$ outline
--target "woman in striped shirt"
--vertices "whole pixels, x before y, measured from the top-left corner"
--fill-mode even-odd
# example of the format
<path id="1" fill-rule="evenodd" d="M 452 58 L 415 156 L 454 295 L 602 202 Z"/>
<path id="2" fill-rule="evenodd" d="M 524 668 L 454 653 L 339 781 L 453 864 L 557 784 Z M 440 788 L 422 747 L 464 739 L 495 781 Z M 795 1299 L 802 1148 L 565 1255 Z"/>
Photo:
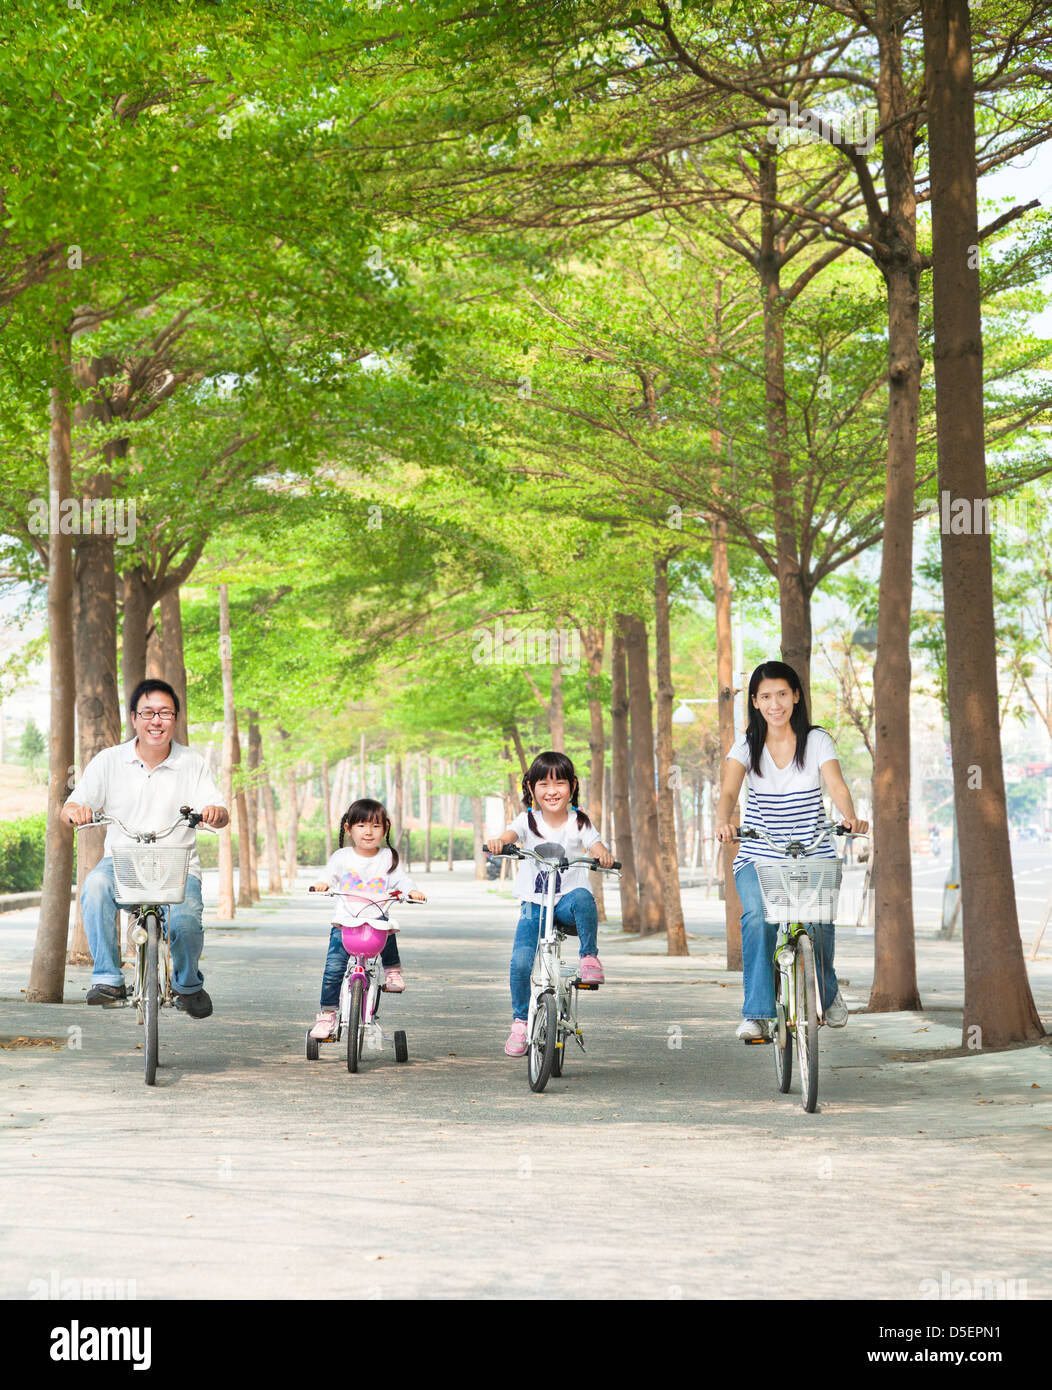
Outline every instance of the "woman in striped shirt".
<path id="1" fill-rule="evenodd" d="M 723 843 L 737 838 L 730 820 L 747 773 L 748 795 L 743 823 L 763 830 L 779 845 L 795 838 L 809 844 L 826 818 L 822 798 L 823 781 L 848 830 L 865 834 L 869 823 L 857 817 L 829 734 L 810 724 L 800 681 L 792 667 L 778 661 L 765 661 L 751 675 L 748 693 L 748 728 L 738 736 L 725 761 L 717 818 L 717 838 Z M 781 858 L 761 840 L 742 840 L 732 868 L 742 907 L 741 923 L 744 984 L 743 1021 L 736 1034 L 746 1042 L 768 1037 L 768 1022 L 775 1014 L 773 955 L 777 927 L 765 920 L 755 861 Z M 831 924 L 815 926 L 816 964 L 826 1024 L 837 1028 L 847 1022 L 847 1009 L 840 995 L 833 966 L 834 930 Z M 833 857 L 835 853 L 828 840 L 813 851 L 816 857 Z"/>

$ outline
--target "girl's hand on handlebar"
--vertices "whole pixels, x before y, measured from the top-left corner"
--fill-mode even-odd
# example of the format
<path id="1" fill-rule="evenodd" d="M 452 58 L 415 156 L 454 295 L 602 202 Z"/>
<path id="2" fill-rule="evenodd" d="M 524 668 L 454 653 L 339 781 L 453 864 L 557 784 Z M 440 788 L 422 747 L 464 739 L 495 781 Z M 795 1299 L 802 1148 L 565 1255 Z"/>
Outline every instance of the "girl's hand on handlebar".
<path id="1" fill-rule="evenodd" d="M 847 818 L 843 820 L 842 825 L 843 830 L 847 832 L 862 835 L 867 834 L 869 829 L 869 824 L 867 820 L 857 818 Z"/>
<path id="2" fill-rule="evenodd" d="M 738 832 L 736 827 L 730 822 L 725 822 L 717 825 L 716 830 L 716 839 L 721 843 L 732 843 L 738 839 Z"/>
<path id="3" fill-rule="evenodd" d="M 614 856 L 609 850 L 604 848 L 599 853 L 591 855 L 601 868 L 611 868 L 614 862 Z"/>
<path id="4" fill-rule="evenodd" d="M 502 837 L 495 837 L 485 841 L 485 847 L 488 853 L 497 855 L 501 854 L 505 846 L 505 842 Z"/>
<path id="5" fill-rule="evenodd" d="M 318 892 L 328 892 L 330 885 L 327 880 L 321 880 L 311 885 L 309 891 Z"/>
<path id="6" fill-rule="evenodd" d="M 420 890 L 414 890 L 407 895 L 407 898 L 412 901 L 419 902 L 426 902 L 426 896 Z"/>

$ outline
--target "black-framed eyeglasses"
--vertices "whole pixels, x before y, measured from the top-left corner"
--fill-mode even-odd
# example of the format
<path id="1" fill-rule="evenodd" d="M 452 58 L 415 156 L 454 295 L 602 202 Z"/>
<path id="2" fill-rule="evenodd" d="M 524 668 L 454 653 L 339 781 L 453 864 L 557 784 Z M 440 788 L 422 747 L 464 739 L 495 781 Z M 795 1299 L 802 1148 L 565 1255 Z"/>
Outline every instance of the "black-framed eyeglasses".
<path id="1" fill-rule="evenodd" d="M 166 723 L 176 719 L 176 713 L 172 710 L 159 710 L 143 709 L 135 712 L 136 717 L 151 722 L 156 718 Z"/>

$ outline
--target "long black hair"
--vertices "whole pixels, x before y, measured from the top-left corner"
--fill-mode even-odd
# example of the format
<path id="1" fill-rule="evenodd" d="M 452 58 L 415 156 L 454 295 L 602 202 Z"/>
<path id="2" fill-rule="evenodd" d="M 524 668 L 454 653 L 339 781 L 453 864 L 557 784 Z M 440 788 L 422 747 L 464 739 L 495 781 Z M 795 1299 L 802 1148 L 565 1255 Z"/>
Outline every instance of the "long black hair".
<path id="1" fill-rule="evenodd" d="M 528 813 L 528 825 L 532 834 L 539 836 L 533 812 L 534 798 L 534 789 L 537 783 L 549 777 L 568 782 L 571 788 L 570 805 L 577 815 L 577 829 L 582 829 L 592 826 L 589 817 L 578 807 L 579 785 L 572 761 L 563 752 L 547 751 L 536 756 L 522 780 L 523 804 Z"/>
<path id="2" fill-rule="evenodd" d="M 389 872 L 393 872 L 397 867 L 399 862 L 398 850 L 391 844 L 390 835 L 392 823 L 384 805 L 378 800 L 362 798 L 352 803 L 341 819 L 339 838 L 339 848 L 344 848 L 345 835 L 354 825 L 365 822 L 379 823 L 383 829 L 387 847 L 392 851 L 392 861 Z"/>
<path id="3" fill-rule="evenodd" d="M 765 680 L 784 680 L 799 697 L 793 708 L 789 724 L 795 734 L 796 742 L 794 762 L 801 769 L 804 765 L 808 734 L 815 726 L 810 723 L 807 710 L 806 699 L 799 677 L 792 667 L 780 661 L 771 660 L 762 663 L 753 670 L 749 683 L 747 702 L 747 726 L 745 734 L 750 754 L 750 770 L 758 777 L 762 776 L 761 760 L 768 729 L 767 721 L 753 702 L 760 683 Z"/>

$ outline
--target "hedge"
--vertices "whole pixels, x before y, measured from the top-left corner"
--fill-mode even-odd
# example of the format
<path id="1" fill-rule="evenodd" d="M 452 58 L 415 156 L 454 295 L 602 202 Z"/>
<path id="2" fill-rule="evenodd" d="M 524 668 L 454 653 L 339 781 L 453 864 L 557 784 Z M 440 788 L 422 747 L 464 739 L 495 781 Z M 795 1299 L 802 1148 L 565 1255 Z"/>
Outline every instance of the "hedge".
<path id="1" fill-rule="evenodd" d="M 302 866 L 323 865 L 326 861 L 323 830 L 313 825 L 305 828 L 301 827 L 297 839 L 297 863 Z M 203 832 L 198 837 L 198 853 L 203 869 L 215 869 L 218 864 L 218 838 Z M 472 831 L 456 830 L 454 836 L 454 859 L 472 860 L 474 851 L 474 837 Z M 432 829 L 432 863 L 445 861 L 448 843 L 448 828 L 436 824 Z M 409 831 L 411 863 L 415 866 L 423 863 L 424 835 L 420 829 Z M 257 835 L 257 849 L 261 868 L 265 868 L 263 844 L 261 837 Z M 238 849 L 238 835 L 232 834 L 233 857 L 236 865 Z M 334 849 L 338 844 L 338 831 L 333 838 Z M 284 866 L 284 837 L 282 837 L 282 865 Z"/>
<path id="2" fill-rule="evenodd" d="M 0 821 L 0 893 L 28 892 L 40 889 L 43 875 L 46 826 L 46 812 L 9 821 Z M 300 865 L 323 865 L 325 861 L 323 830 L 313 825 L 300 830 L 297 846 L 297 860 Z M 203 868 L 212 869 L 218 866 L 218 837 L 202 832 L 197 839 L 199 857 Z M 474 851 L 473 832 L 457 829 L 454 834 L 454 859 L 471 861 Z M 449 828 L 435 824 L 432 828 L 432 863 L 443 862 L 446 858 Z M 423 831 L 417 829 L 409 832 L 411 864 L 415 867 L 421 867 L 424 843 Z M 257 836 L 260 865 L 264 864 L 262 838 Z M 234 859 L 237 863 L 238 836 L 232 835 Z M 339 839 L 334 835 L 334 847 Z"/>
<path id="3" fill-rule="evenodd" d="M 0 893 L 30 892 L 41 888 L 44 866 L 47 815 L 43 812 L 35 815 L 7 821 L 0 821 Z"/>

